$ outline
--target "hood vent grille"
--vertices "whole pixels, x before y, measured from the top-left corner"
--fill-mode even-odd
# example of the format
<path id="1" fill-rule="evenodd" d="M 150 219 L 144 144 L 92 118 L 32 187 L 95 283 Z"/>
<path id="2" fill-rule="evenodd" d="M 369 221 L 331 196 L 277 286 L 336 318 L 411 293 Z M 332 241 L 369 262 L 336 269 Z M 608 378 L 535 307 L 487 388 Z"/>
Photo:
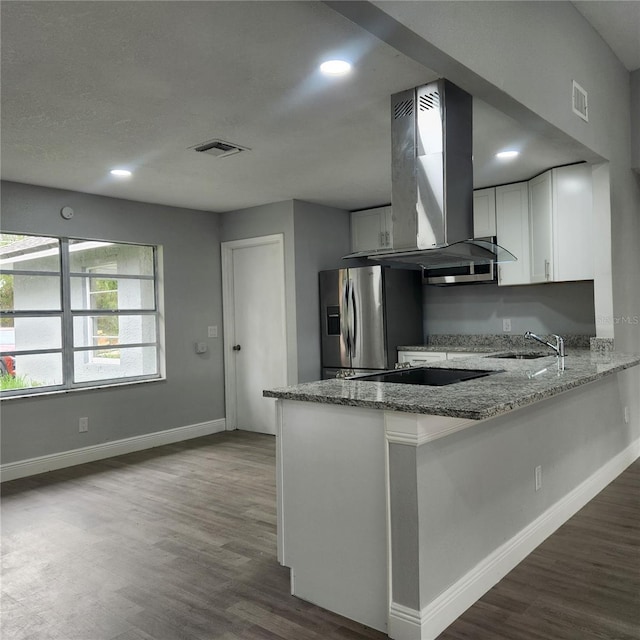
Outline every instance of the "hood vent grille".
<path id="1" fill-rule="evenodd" d="M 439 93 L 436 91 L 430 92 L 432 93 L 424 94 L 419 96 L 419 107 L 420 111 L 428 111 L 434 109 L 439 109 L 440 105 L 440 100 Z"/>
<path id="2" fill-rule="evenodd" d="M 395 104 L 394 107 L 393 116 L 394 120 L 396 120 L 409 116 L 413 115 L 414 109 L 414 102 L 412 99 L 408 99 Z"/>
<path id="3" fill-rule="evenodd" d="M 190 148 L 197 152 L 213 156 L 218 158 L 227 157 L 241 152 L 251 150 L 245 147 L 218 139 L 213 139 Z"/>

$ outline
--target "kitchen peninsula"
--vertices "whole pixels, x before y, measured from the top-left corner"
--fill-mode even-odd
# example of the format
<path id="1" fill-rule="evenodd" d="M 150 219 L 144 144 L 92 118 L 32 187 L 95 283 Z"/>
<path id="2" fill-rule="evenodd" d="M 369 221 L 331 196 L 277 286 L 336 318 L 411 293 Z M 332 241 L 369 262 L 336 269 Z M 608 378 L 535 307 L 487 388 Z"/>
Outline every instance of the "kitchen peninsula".
<path id="1" fill-rule="evenodd" d="M 640 436 L 629 423 L 628 409 L 637 399 L 624 397 L 620 376 L 636 375 L 626 370 L 640 364 L 640 356 L 569 348 L 564 372 L 558 369 L 556 357 L 545 353 L 528 360 L 498 357 L 505 353 L 480 353 L 465 359 L 435 363 L 430 367 L 492 371 L 491 375 L 439 387 L 354 380 L 330 380 L 265 391 L 264 396 L 277 398 L 278 561 L 291 568 L 292 594 L 384 632 L 396 640 L 432 639 L 639 455 Z"/>

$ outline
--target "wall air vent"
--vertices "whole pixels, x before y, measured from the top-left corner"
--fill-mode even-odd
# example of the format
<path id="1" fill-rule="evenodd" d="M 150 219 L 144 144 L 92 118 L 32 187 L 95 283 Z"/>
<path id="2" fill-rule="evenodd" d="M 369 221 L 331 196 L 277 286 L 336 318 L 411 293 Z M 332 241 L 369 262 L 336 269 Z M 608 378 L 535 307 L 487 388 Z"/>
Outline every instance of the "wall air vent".
<path id="1" fill-rule="evenodd" d="M 225 157 L 239 153 L 242 151 L 247 151 L 251 149 L 244 147 L 218 139 L 213 139 L 190 148 L 200 153 L 204 153 L 219 158 Z"/>
<path id="2" fill-rule="evenodd" d="M 587 98 L 588 100 L 587 92 L 574 80 L 572 83 L 572 109 L 574 113 L 584 120 L 588 122 L 588 105 Z"/>

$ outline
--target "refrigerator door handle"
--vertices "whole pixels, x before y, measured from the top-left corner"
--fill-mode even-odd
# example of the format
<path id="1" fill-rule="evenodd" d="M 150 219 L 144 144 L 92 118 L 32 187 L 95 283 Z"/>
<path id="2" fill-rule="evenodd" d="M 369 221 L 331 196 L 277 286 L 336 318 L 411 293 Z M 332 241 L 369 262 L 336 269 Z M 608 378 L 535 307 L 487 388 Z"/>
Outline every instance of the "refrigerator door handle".
<path id="1" fill-rule="evenodd" d="M 357 303 L 355 289 L 352 281 L 350 281 L 351 289 L 350 295 L 351 299 L 351 311 L 352 309 L 351 322 L 352 338 L 351 353 L 352 357 L 356 357 L 357 333 L 358 328 L 357 311 Z"/>
<path id="2" fill-rule="evenodd" d="M 350 322 L 349 315 L 349 299 L 348 295 L 349 281 L 345 280 L 343 284 L 343 289 L 341 293 L 342 299 L 340 318 L 340 325 L 341 337 L 346 347 L 347 354 L 350 355 L 350 339 L 349 326 Z"/>

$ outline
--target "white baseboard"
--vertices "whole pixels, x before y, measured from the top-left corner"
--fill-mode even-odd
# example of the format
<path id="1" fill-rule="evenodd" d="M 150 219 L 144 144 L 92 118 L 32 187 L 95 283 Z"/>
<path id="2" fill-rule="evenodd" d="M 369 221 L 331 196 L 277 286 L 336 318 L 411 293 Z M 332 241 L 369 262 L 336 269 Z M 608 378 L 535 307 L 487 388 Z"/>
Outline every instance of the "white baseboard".
<path id="1" fill-rule="evenodd" d="M 0 482 L 7 481 L 85 463 L 173 443 L 219 432 L 225 431 L 225 418 L 199 423 L 132 437 L 53 454 L 0 465 Z"/>
<path id="2" fill-rule="evenodd" d="M 419 611 L 392 602 L 389 611 L 389 636 L 395 640 L 433 640 L 517 565 L 549 536 L 591 500 L 640 456 L 640 439 L 630 445 L 556 503 L 530 524 L 486 558 L 437 598 Z"/>

